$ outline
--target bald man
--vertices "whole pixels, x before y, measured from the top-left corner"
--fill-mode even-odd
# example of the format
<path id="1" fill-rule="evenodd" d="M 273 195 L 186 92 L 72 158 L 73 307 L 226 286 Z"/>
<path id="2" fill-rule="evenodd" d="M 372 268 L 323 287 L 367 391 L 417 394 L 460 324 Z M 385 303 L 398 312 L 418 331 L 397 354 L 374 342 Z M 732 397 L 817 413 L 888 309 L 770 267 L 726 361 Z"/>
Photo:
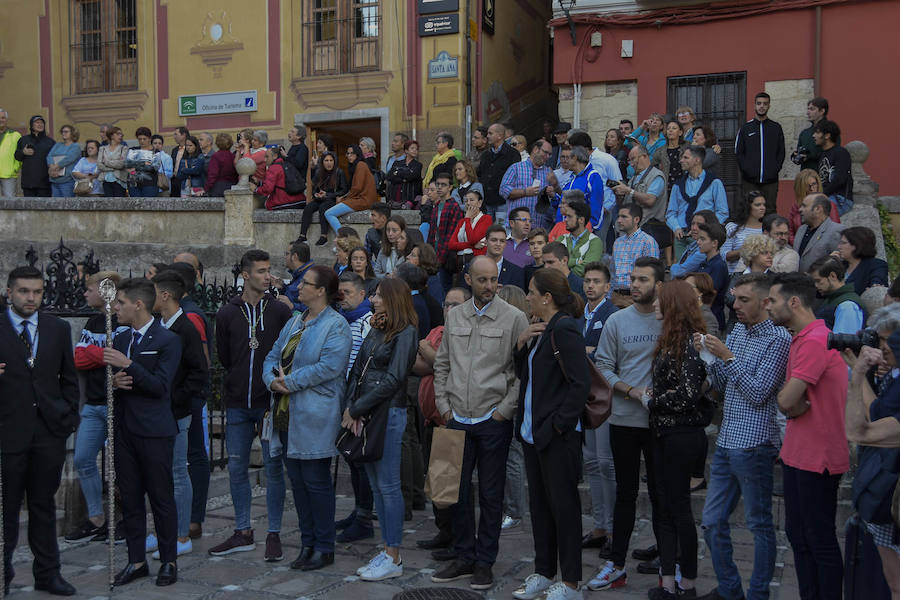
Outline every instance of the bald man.
<path id="1" fill-rule="evenodd" d="M 471 262 L 465 278 L 473 293 L 472 299 L 450 310 L 446 319 L 446 331 L 469 331 L 469 335 L 447 335 L 440 346 L 434 361 L 434 377 L 436 405 L 450 428 L 465 431 L 466 438 L 459 493 L 460 502 L 454 506 L 452 527 L 458 560 L 432 576 L 432 581 L 440 583 L 471 576 L 470 586 L 477 590 L 489 589 L 493 584 L 491 567 L 496 560 L 499 547 L 507 456 L 513 433 L 512 421 L 518 397 L 518 384 L 513 361 L 513 353 L 518 337 L 528 326 L 526 315 L 496 295 L 498 287 L 497 263 L 484 256 L 478 256 Z M 478 465 L 480 521 L 476 534 L 474 508 L 470 496 L 472 473 Z"/>

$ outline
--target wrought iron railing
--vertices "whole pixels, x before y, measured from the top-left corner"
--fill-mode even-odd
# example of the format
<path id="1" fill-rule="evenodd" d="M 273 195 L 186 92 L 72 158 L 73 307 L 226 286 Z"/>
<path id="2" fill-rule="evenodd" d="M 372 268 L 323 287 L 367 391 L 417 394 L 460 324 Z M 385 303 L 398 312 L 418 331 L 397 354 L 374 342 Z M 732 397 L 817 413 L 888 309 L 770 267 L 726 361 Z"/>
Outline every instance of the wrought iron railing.
<path id="1" fill-rule="evenodd" d="M 93 314 L 84 297 L 87 277 L 101 270 L 100 261 L 96 258 L 93 250 L 89 250 L 83 259 L 76 262 L 73 251 L 61 239 L 58 246 L 50 251 L 48 263 L 42 263 L 37 251 L 31 245 L 25 253 L 26 263 L 41 270 L 44 275 L 45 291 L 41 307 L 43 311 L 62 317 L 85 317 Z M 219 308 L 244 291 L 239 283 L 240 269 L 239 264 L 232 268 L 232 280 L 221 283 L 215 278 L 210 282 L 204 278 L 191 292 L 191 298 L 203 309 L 209 324 L 208 336 L 211 362 L 209 392 L 207 399 L 209 418 L 209 456 L 211 469 L 219 468 L 224 469 L 227 464 L 227 452 L 224 435 L 225 425 L 225 409 L 222 399 L 224 379 L 224 370 L 217 356 L 215 340 L 215 315 Z M 126 276 L 131 277 L 133 272 L 129 269 Z"/>

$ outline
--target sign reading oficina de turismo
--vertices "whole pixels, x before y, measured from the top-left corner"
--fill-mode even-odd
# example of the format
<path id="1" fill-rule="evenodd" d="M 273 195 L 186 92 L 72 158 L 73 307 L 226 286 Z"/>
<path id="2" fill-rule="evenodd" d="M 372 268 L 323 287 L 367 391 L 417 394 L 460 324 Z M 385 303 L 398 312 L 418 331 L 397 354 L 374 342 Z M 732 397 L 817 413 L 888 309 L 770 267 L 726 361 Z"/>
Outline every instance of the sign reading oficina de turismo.
<path id="1" fill-rule="evenodd" d="M 209 94 L 179 95 L 179 116 L 207 115 L 246 112 L 254 112 L 258 110 L 257 93 L 256 89 L 248 91 L 228 92 Z"/>

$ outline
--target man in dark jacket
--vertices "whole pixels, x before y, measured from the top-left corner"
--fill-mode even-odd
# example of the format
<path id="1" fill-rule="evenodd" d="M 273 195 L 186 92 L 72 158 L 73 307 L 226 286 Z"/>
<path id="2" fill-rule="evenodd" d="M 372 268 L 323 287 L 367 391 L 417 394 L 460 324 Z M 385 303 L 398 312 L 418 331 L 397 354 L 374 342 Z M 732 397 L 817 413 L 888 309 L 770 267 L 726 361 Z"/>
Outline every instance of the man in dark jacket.
<path id="1" fill-rule="evenodd" d="M 21 175 L 21 186 L 25 197 L 51 197 L 51 189 L 46 158 L 56 141 L 46 135 L 46 125 L 42 116 L 36 115 L 30 119 L 29 127 L 30 133 L 20 138 L 15 151 L 15 159 L 22 162 Z"/>
<path id="2" fill-rule="evenodd" d="M 181 359 L 172 384 L 172 411 L 177 421 L 178 431 L 175 439 L 173 463 L 174 490 L 177 516 L 177 555 L 192 552 L 190 528 L 192 514 L 193 488 L 188 472 L 189 444 L 189 430 L 192 419 L 192 409 L 195 398 L 201 397 L 208 384 L 208 364 L 200 334 L 178 301 L 185 295 L 185 282 L 179 274 L 173 271 L 163 271 L 153 278 L 157 296 L 154 312 L 161 314 L 161 324 L 179 337 L 182 347 Z M 152 549 L 154 538 L 148 545 L 148 550 Z"/>
<path id="3" fill-rule="evenodd" d="M 173 138 L 176 144 L 170 154 L 172 161 L 173 172 L 171 177 L 170 192 L 170 197 L 180 197 L 182 186 L 182 178 L 180 178 L 177 170 L 185 153 L 185 147 L 186 141 L 190 133 L 186 126 L 178 126 L 173 133 Z"/>
<path id="4" fill-rule="evenodd" d="M 820 147 L 815 143 L 813 135 L 815 126 L 823 120 L 827 119 L 829 107 L 828 100 L 822 97 L 815 97 L 807 103 L 807 116 L 810 122 L 810 126 L 802 131 L 799 135 L 797 148 L 790 158 L 803 169 L 810 169 L 817 170 L 822 151 Z"/>
<path id="5" fill-rule="evenodd" d="M 755 96 L 755 117 L 742 126 L 735 141 L 735 151 L 742 177 L 741 193 L 744 198 L 752 190 L 759 190 L 766 198 L 766 214 L 777 212 L 776 203 L 779 173 L 785 158 L 785 144 L 783 131 L 780 125 L 767 117 L 770 104 L 770 96 L 763 91 Z M 730 214 L 734 212 L 730 205 Z"/>
<path id="6" fill-rule="evenodd" d="M 9 273 L 7 292 L 9 307 L 0 318 L 0 396 L 3 400 L 0 412 L 0 449 L 2 453 L 4 557 L 6 594 L 15 573 L 12 564 L 13 553 L 18 542 L 20 508 L 27 496 L 28 522 L 28 541 L 33 557 L 34 588 L 58 595 L 74 595 L 77 590 L 62 578 L 56 532 L 56 509 L 54 498 L 59 485 L 66 454 L 66 440 L 78 424 L 79 387 L 73 359 L 70 326 L 59 318 L 38 311 L 43 297 L 44 283 L 41 272 L 33 267 L 17 267 Z"/>
<path id="7" fill-rule="evenodd" d="M 250 523 L 251 490 L 248 473 L 251 444 L 269 406 L 270 394 L 262 380 L 263 362 L 292 314 L 291 309 L 267 294 L 271 278 L 269 253 L 252 248 L 243 255 L 240 262 L 244 286 L 243 293 L 221 308 L 216 315 L 216 344 L 219 359 L 226 372 L 224 384 L 224 400 L 226 408 L 226 442 L 229 454 L 228 467 L 231 493 L 235 511 L 235 530 L 232 537 L 208 550 L 212 556 L 221 556 L 235 552 L 252 551 L 256 547 Z M 266 495 L 269 531 L 266 541 L 265 560 L 280 561 L 283 557 L 279 533 L 285 492 L 283 467 L 279 457 L 270 458 L 268 440 L 262 442 L 267 485 Z"/>
<path id="8" fill-rule="evenodd" d="M 834 121 L 822 120 L 814 126 L 813 138 L 816 144 L 821 150 L 821 154 L 817 168 L 822 182 L 822 192 L 837 205 L 839 214 L 844 215 L 853 206 L 853 179 L 851 173 L 851 158 L 849 152 L 843 147 L 839 145 L 840 135 L 840 129 Z"/>
<path id="9" fill-rule="evenodd" d="M 495 123 L 488 128 L 488 149 L 484 151 L 481 157 L 477 171 L 478 179 L 484 189 L 484 211 L 492 217 L 496 223 L 497 211 L 505 204 L 506 200 L 500 196 L 500 186 L 504 175 L 510 166 L 521 160 L 521 155 L 513 148 L 505 143 L 505 127 L 499 123 Z"/>

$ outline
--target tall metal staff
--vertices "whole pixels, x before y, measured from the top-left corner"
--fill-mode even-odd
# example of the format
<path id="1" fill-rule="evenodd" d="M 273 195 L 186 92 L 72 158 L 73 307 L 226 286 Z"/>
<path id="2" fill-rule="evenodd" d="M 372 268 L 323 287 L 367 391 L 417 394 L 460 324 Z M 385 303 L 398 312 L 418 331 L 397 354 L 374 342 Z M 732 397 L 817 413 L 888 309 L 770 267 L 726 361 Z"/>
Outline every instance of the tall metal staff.
<path id="1" fill-rule="evenodd" d="M 108 488 L 108 516 L 107 520 L 108 534 L 108 566 L 110 591 L 113 587 L 115 574 L 114 563 L 115 536 L 116 526 L 115 503 L 114 431 L 114 398 L 112 365 L 106 364 L 107 426 L 107 436 L 106 465 L 105 476 Z M 106 346 L 112 349 L 113 343 L 111 306 L 116 297 L 116 285 L 111 279 L 107 278 L 101 281 L 98 287 L 101 296 L 105 303 L 106 317 Z"/>

